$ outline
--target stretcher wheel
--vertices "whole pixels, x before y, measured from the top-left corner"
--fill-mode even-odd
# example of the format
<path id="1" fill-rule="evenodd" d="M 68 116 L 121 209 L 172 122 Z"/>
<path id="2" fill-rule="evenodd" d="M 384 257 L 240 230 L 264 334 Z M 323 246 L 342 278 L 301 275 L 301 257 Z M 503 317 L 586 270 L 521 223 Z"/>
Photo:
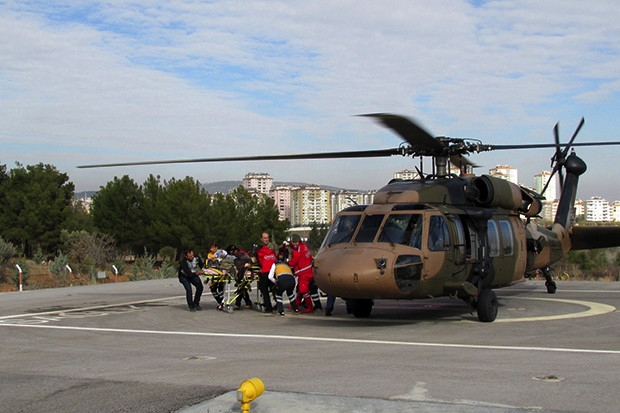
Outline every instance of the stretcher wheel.
<path id="1" fill-rule="evenodd" d="M 233 307 L 234 306 L 229 305 L 225 305 L 224 309 L 227 313 L 232 314 L 234 310 Z"/>

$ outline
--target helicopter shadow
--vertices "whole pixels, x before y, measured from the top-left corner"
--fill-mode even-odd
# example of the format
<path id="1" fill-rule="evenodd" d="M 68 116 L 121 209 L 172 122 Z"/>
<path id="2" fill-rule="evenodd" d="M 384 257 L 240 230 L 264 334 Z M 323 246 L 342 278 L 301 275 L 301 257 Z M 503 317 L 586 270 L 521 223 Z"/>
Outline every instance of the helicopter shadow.
<path id="1" fill-rule="evenodd" d="M 478 321 L 477 313 L 462 301 L 444 297 L 425 300 L 404 301 L 398 300 L 382 300 L 375 303 L 370 318 L 356 318 L 351 314 L 347 314 L 344 302 L 337 302 L 332 316 L 326 317 L 317 313 L 315 317 L 307 317 L 308 323 L 316 324 L 317 320 L 321 322 L 327 327 L 347 327 L 345 326 L 382 327 L 388 325 L 413 325 L 425 323 L 441 324 L 468 321 Z M 499 306 L 504 307 L 500 300 Z"/>

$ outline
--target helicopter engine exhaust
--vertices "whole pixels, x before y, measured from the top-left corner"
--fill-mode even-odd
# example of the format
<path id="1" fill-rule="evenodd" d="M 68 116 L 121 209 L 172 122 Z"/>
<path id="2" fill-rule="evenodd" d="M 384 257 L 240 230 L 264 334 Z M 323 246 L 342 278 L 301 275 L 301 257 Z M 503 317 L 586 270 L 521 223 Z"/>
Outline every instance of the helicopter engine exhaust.
<path id="1" fill-rule="evenodd" d="M 532 197 L 519 186 L 506 180 L 487 175 L 483 175 L 478 177 L 473 178 L 470 183 L 470 190 L 466 192 L 470 195 L 471 200 L 481 206 L 490 207 L 498 207 L 521 212 L 527 217 L 535 216 L 541 211 L 542 207 L 540 200 Z"/>

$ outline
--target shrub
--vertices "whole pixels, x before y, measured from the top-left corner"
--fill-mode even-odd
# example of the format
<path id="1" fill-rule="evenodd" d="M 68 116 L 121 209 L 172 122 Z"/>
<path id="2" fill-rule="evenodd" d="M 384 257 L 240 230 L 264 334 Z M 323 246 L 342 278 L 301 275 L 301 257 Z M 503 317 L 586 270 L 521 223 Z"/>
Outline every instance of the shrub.
<path id="1" fill-rule="evenodd" d="M 49 270 L 52 276 L 54 287 L 69 285 L 69 272 L 66 266 L 69 265 L 69 258 L 60 251 L 59 251 L 57 256 L 54 260 L 50 262 L 49 266 Z"/>
<path id="2" fill-rule="evenodd" d="M 172 262 L 176 260 L 176 255 L 177 253 L 175 248 L 170 246 L 167 246 L 163 247 L 159 250 L 158 255 L 163 261 L 167 261 Z"/>
<path id="3" fill-rule="evenodd" d="M 0 264 L 5 264 L 8 260 L 16 255 L 16 249 L 13 244 L 9 242 L 5 242 L 1 236 L 0 239 Z"/>
<path id="4" fill-rule="evenodd" d="M 172 263 L 165 261 L 167 262 L 163 262 L 159 270 L 160 279 L 161 278 L 172 278 L 177 277 L 178 273 L 176 265 Z"/>
<path id="5" fill-rule="evenodd" d="M 137 257 L 133 265 L 131 275 L 128 276 L 131 281 L 144 280 L 156 278 L 156 273 L 155 269 L 156 257 L 148 255 L 145 251 L 145 255 Z"/>

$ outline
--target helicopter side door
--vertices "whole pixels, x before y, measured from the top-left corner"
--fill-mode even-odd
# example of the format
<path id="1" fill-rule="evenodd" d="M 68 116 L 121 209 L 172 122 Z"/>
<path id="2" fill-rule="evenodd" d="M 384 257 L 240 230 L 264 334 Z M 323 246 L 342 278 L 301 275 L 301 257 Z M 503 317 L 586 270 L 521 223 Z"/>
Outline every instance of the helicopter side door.
<path id="1" fill-rule="evenodd" d="M 431 295 L 441 295 L 443 292 L 443 285 L 447 277 L 452 275 L 453 257 L 449 254 L 451 243 L 450 232 L 445 217 L 437 212 L 427 214 L 425 218 L 422 247 L 423 255 L 423 268 L 422 279 L 426 281 L 426 294 Z"/>
<path id="2" fill-rule="evenodd" d="M 522 278 L 525 268 L 525 255 L 523 243 L 519 241 L 518 235 L 521 236 L 520 231 L 522 225 L 516 221 L 519 217 L 501 216 L 489 220 L 487 225 L 488 245 L 488 254 L 493 260 L 494 275 L 493 286 L 505 286 L 518 279 Z"/>

